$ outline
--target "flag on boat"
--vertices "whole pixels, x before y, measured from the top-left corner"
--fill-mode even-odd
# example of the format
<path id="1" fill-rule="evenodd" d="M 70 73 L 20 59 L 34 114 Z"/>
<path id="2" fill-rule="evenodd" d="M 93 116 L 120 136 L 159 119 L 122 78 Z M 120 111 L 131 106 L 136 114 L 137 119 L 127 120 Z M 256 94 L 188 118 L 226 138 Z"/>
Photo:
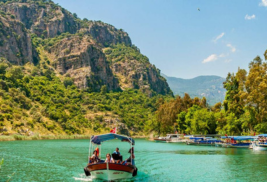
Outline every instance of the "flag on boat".
<path id="1" fill-rule="evenodd" d="M 229 135 L 225 134 L 225 137 L 228 138 L 228 136 Z"/>
<path id="2" fill-rule="evenodd" d="M 116 134 L 116 127 L 112 129 L 111 128 L 110 133 L 112 133 Z"/>

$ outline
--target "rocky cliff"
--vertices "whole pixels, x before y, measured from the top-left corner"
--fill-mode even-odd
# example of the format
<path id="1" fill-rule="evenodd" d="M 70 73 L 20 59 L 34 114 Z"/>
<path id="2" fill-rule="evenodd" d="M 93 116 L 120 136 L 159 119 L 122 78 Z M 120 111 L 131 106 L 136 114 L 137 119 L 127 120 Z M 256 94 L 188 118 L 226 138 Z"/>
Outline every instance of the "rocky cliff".
<path id="1" fill-rule="evenodd" d="M 101 48 L 97 47 L 95 42 L 88 36 L 86 35 L 82 37 L 76 36 L 72 36 L 68 38 L 65 38 L 59 41 L 54 45 L 48 48 L 48 52 L 50 53 L 50 57 L 54 58 L 52 63 L 58 72 L 64 75 L 67 75 L 75 79 L 73 80 L 79 88 L 83 88 L 90 87 L 94 91 L 100 90 L 102 85 L 107 85 L 108 90 L 117 90 L 119 87 L 118 81 L 113 75 L 105 56 L 102 51 Z"/>
<path id="2" fill-rule="evenodd" d="M 81 28 L 79 32 L 80 32 L 91 35 L 96 41 L 102 45 L 102 46 L 107 47 L 111 45 L 120 44 L 124 44 L 128 46 L 130 46 L 132 45 L 131 40 L 127 33 L 122 30 L 119 30 L 114 27 L 114 26 L 104 23 L 100 21 L 95 21 L 97 22 L 91 21 L 86 21 L 86 26 L 85 28 Z"/>
<path id="3" fill-rule="evenodd" d="M 48 61 L 57 73 L 66 76 L 73 78 L 75 84 L 80 88 L 87 89 L 94 91 L 99 91 L 102 85 L 106 85 L 109 90 L 117 90 L 131 88 L 139 89 L 149 95 L 156 94 L 172 94 L 172 93 L 165 79 L 160 76 L 160 71 L 154 66 L 150 64 L 148 58 L 141 54 L 137 47 L 133 46 L 130 38 L 126 32 L 111 25 L 98 21 L 90 21 L 86 19 L 82 20 L 78 18 L 76 14 L 73 14 L 51 1 L 41 0 L 37 1 L 29 0 L 7 0 L 1 3 L 0 9 L 2 14 L 8 14 L 9 18 L 1 17 L 1 21 L 8 34 L 3 34 L 2 45 L 0 48 L 2 57 L 6 57 L 11 63 L 21 65 L 27 62 L 31 62 L 38 64 L 39 59 L 36 50 L 42 50 L 47 56 Z M 124 46 L 120 51 L 120 46 Z M 108 51 L 112 52 L 111 56 Z"/>
<path id="4" fill-rule="evenodd" d="M 34 61 L 33 50 L 31 41 L 31 37 L 24 25 L 20 22 L 12 18 L 12 16 L 5 14 L 2 13 L 0 16 L 0 57 L 4 57 L 12 63 L 12 64 L 21 65 L 25 64 L 27 62 L 32 62 Z"/>
<path id="5" fill-rule="evenodd" d="M 72 14 L 59 6 L 58 6 L 51 2 L 49 3 L 42 3 L 38 1 L 29 1 L 29 3 L 25 3 L 13 2 L 11 2 L 1 6 L 1 10 L 7 13 L 10 13 L 15 16 L 15 18 L 23 23 L 27 29 L 39 36 L 44 38 L 45 37 L 54 37 L 62 33 L 66 32 L 75 33 L 79 28 L 79 24 L 75 20 Z"/>
<path id="6" fill-rule="evenodd" d="M 139 89 L 148 94 L 151 95 L 154 93 L 164 94 L 172 94 L 172 93 L 166 82 L 165 78 L 160 76 L 160 72 L 155 66 L 150 64 L 148 58 L 140 53 L 140 51 L 137 47 L 133 46 L 129 47 L 122 44 L 115 45 L 110 48 L 104 49 L 104 51 L 108 59 L 111 63 L 112 69 L 114 73 L 118 78 L 120 82 L 120 85 L 122 89 L 130 88 Z"/>

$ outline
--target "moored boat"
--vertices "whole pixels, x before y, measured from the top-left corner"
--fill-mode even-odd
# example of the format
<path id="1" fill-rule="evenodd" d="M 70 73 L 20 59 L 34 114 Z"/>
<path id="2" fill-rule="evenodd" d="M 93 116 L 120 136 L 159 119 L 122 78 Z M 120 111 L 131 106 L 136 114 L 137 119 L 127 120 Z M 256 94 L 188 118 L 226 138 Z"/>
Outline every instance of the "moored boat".
<path id="1" fill-rule="evenodd" d="M 253 136 L 224 136 L 220 138 L 224 140 L 224 141 L 220 143 L 216 143 L 216 147 L 217 146 L 228 148 L 249 148 L 251 144 L 251 140 L 253 140 L 256 138 Z"/>
<path id="2" fill-rule="evenodd" d="M 166 141 L 168 143 L 177 143 L 186 142 L 186 139 L 185 139 L 183 134 L 167 134 Z"/>
<path id="3" fill-rule="evenodd" d="M 154 141 L 159 142 L 166 142 L 167 138 L 165 137 L 157 137 L 159 138 L 154 138 Z"/>
<path id="4" fill-rule="evenodd" d="M 211 145 L 215 145 L 215 143 L 218 143 L 222 141 L 215 138 L 209 137 L 190 137 L 188 141 L 186 142 L 188 146 L 189 145 L 205 145 L 209 146 Z"/>
<path id="5" fill-rule="evenodd" d="M 84 169 L 86 176 L 91 176 L 93 180 L 94 179 L 111 180 L 123 179 L 127 179 L 132 178 L 132 177 L 137 175 L 137 169 L 135 165 L 133 157 L 132 157 L 131 156 L 127 162 L 123 163 L 122 164 L 122 159 L 117 161 L 115 162 L 117 163 L 105 162 L 104 160 L 100 160 L 94 163 L 89 163 Z M 120 135 L 111 133 L 107 134 L 95 136 L 92 136 L 91 141 L 90 139 L 89 154 L 90 157 L 90 152 L 93 145 L 101 145 L 101 143 L 109 140 L 116 139 L 130 143 L 131 147 L 129 151 L 130 152 L 132 156 L 133 151 L 133 147 L 131 146 L 135 144 L 135 141 L 131 138 L 127 136 Z M 101 149 L 100 151 L 100 157 L 101 155 Z M 113 154 L 111 156 L 115 157 Z"/>
<path id="6" fill-rule="evenodd" d="M 253 150 L 262 151 L 267 150 L 267 134 L 261 134 L 259 135 L 258 135 L 256 139 L 254 139 L 256 140 L 252 142 L 252 146 Z"/>

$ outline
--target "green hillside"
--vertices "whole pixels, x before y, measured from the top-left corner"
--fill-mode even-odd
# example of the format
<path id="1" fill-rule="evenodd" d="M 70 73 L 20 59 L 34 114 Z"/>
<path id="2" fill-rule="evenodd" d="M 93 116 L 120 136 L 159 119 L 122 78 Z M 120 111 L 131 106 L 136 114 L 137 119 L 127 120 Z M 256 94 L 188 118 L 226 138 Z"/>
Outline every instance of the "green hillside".
<path id="1" fill-rule="evenodd" d="M 16 134 L 33 136 L 38 135 L 64 135 L 101 133 L 108 132 L 110 128 L 117 127 L 119 133 L 130 133 L 134 135 L 143 134 L 149 123 L 154 123 L 158 99 L 172 97 L 172 93 L 165 79 L 160 75 L 160 71 L 154 65 L 150 64 L 149 59 L 134 45 L 126 32 L 111 25 L 100 21 L 91 21 L 85 18 L 83 20 L 79 19 L 76 13 L 72 13 L 50 0 L 0 0 L 0 135 L 7 135 Z"/>

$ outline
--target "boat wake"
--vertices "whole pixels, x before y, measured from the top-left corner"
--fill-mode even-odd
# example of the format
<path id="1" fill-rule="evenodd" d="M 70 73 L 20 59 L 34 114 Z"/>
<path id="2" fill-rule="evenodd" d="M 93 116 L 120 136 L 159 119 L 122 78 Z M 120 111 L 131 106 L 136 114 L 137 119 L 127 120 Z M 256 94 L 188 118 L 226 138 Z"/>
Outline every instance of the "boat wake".
<path id="1" fill-rule="evenodd" d="M 75 181 L 93 181 L 93 179 L 89 176 L 90 177 L 85 177 L 85 175 L 84 174 L 80 174 L 80 177 L 73 177 Z"/>

